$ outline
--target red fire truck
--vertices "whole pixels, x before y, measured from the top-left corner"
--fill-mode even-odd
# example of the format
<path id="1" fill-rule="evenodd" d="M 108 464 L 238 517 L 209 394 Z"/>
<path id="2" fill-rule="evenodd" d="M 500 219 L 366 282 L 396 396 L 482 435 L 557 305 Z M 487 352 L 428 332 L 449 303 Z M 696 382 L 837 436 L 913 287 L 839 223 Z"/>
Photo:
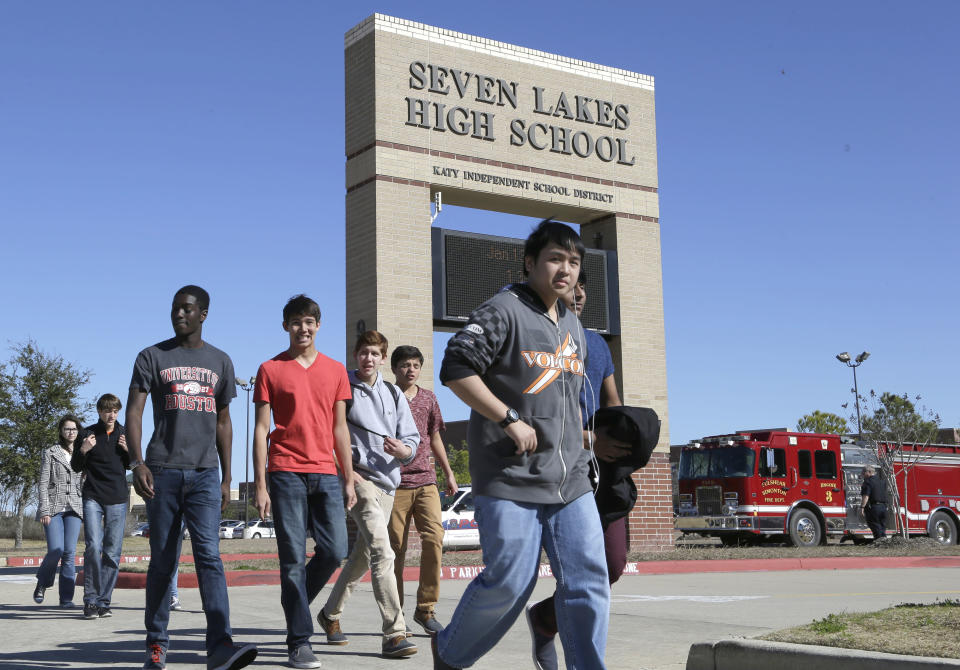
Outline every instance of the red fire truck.
<path id="1" fill-rule="evenodd" d="M 835 435 L 766 430 L 707 437 L 682 448 L 678 470 L 678 506 L 675 527 L 682 532 L 719 537 L 724 544 L 735 544 L 768 537 L 787 537 L 795 546 L 811 546 L 824 543 L 828 535 L 861 542 L 872 536 L 860 512 L 863 467 L 869 464 L 880 470 L 875 452 L 869 447 Z M 952 445 L 905 446 L 903 459 L 894 459 L 894 473 L 901 498 L 901 518 L 905 511 L 910 535 L 927 535 L 946 545 L 957 544 L 960 521 L 960 446 Z M 891 495 L 887 524 L 889 530 L 898 527 Z"/>

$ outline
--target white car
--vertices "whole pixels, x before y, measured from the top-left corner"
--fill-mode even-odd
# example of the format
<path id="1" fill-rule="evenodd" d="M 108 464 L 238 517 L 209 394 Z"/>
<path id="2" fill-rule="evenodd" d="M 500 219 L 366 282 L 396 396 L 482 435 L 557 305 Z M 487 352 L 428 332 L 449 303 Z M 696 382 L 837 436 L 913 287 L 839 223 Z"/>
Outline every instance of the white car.
<path id="1" fill-rule="evenodd" d="M 471 486 L 462 486 L 454 496 L 441 495 L 441 519 L 444 530 L 443 549 L 458 548 L 476 548 L 480 546 L 479 533 L 477 524 L 474 518 L 474 504 Z"/>
<path id="2" fill-rule="evenodd" d="M 219 534 L 221 538 L 230 539 L 242 536 L 242 531 L 245 524 L 242 520 L 221 520 Z M 235 529 L 240 529 L 240 533 L 235 533 Z"/>
<path id="3" fill-rule="evenodd" d="M 265 537 L 275 537 L 274 522 L 271 520 L 261 520 L 250 521 L 243 530 L 243 539 L 259 539 Z"/>

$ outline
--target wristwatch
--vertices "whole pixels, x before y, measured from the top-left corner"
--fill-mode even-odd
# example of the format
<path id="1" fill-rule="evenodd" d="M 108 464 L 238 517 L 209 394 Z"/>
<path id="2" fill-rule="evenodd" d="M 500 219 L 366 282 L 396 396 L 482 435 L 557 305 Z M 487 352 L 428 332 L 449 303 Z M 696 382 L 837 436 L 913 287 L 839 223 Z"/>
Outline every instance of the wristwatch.
<path id="1" fill-rule="evenodd" d="M 505 428 L 511 424 L 520 420 L 519 415 L 516 410 L 512 408 L 508 408 L 507 412 L 505 417 L 499 424 L 501 428 Z"/>
<path id="2" fill-rule="evenodd" d="M 138 467 L 142 465 L 145 465 L 144 460 L 140 459 L 129 464 L 129 469 L 132 471 L 136 469 Z"/>

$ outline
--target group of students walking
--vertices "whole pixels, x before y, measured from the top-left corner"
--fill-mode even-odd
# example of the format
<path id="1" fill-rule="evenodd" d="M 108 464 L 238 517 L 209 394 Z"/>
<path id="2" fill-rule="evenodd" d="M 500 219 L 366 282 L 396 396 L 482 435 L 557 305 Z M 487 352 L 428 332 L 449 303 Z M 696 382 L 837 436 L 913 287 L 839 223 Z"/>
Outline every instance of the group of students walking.
<path id="1" fill-rule="evenodd" d="M 630 473 L 646 463 L 660 430 L 652 411 L 620 407 L 609 351 L 601 338 L 583 329 L 577 316 L 584 303 L 583 245 L 575 231 L 560 223 L 545 220 L 529 236 L 523 255 L 528 282 L 509 286 L 478 308 L 447 346 L 439 379 L 471 408 L 468 436 L 471 476 L 485 569 L 467 587 L 447 627 L 436 619 L 442 544 L 439 493 L 431 452 L 444 474 L 447 494 L 458 491 L 440 435 L 445 427 L 435 395 L 417 384 L 424 359 L 416 347 L 398 346 L 389 361 L 397 384 L 386 381 L 380 371 L 388 355 L 388 340 L 376 330 L 360 334 L 353 349 L 357 369 L 350 372 L 314 347 L 322 316 L 316 302 L 302 294 L 289 299 L 282 312 L 289 347 L 259 367 L 255 389 L 254 475 L 256 507 L 262 516 L 274 515 L 281 574 L 281 602 L 287 626 L 288 665 L 297 668 L 321 667 L 310 642 L 314 629 L 310 606 L 346 557 L 347 561 L 315 618 L 330 645 L 348 644 L 341 618 L 354 587 L 369 568 L 382 623 L 382 656 L 393 659 L 418 653 L 403 613 L 403 565 L 410 522 L 417 526 L 423 545 L 414 621 L 430 635 L 434 668 L 467 668 L 493 648 L 522 613 L 536 583 L 541 547 L 546 551 L 558 584 L 553 598 L 526 609 L 535 668 L 557 668 L 555 638 L 559 633 L 568 668 L 603 668 L 611 584 L 622 573 L 626 555 L 625 518 L 637 499 Z M 72 455 L 72 468 L 51 469 L 51 480 L 73 493 L 41 509 L 46 527 L 77 528 L 81 512 L 88 525 L 84 602 L 107 617 L 121 542 L 99 529 L 126 512 L 126 480 L 121 498 L 90 475 L 100 445 L 118 473 L 133 472 L 134 487 L 147 503 L 151 554 L 145 597 L 146 668 L 166 668 L 170 584 L 176 573 L 182 524 L 189 530 L 205 616 L 208 669 L 242 668 L 256 659 L 256 645 L 233 641 L 218 532 L 221 511 L 229 501 L 232 428 L 228 405 L 236 393 L 231 358 L 201 338 L 210 300 L 206 290 L 192 285 L 177 290 L 170 315 L 176 337 L 143 350 L 136 359 L 127 403 L 126 432 L 116 421 L 120 400 L 98 402 L 99 422 Z M 44 457 L 62 466 L 80 421 L 66 416 L 59 426 L 61 442 Z M 48 555 L 38 574 L 36 597 L 52 584 L 57 559 L 68 565 L 66 541 L 59 556 Z M 153 404 L 154 429 L 143 459 L 142 416 L 148 394 Z M 60 585 L 61 604 L 72 601 L 72 575 L 63 570 Z M 359 532 L 349 557 L 344 508 Z M 314 555 L 307 561 L 306 539 L 314 539 Z M 77 472 L 88 473 L 80 489 Z"/>

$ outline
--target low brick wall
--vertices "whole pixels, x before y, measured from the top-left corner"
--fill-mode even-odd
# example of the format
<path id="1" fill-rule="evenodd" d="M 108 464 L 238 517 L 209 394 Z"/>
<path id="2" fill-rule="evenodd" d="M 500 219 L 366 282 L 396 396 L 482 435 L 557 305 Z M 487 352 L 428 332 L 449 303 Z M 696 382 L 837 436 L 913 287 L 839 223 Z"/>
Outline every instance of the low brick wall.
<path id="1" fill-rule="evenodd" d="M 632 475 L 638 490 L 638 501 L 628 518 L 628 545 L 630 549 L 644 551 L 659 551 L 672 550 L 674 546 L 674 526 L 671 471 L 668 452 L 655 452 L 646 467 Z"/>

